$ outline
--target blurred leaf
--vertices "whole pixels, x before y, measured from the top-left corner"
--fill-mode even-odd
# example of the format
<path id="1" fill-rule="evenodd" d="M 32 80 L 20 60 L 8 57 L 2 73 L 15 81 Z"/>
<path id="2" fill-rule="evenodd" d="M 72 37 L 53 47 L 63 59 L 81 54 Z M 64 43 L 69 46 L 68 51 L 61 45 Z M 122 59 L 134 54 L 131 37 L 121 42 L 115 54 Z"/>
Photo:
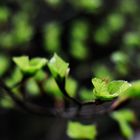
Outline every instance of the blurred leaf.
<path id="1" fill-rule="evenodd" d="M 109 31 L 106 27 L 99 27 L 96 31 L 94 35 L 94 39 L 98 44 L 103 45 L 107 45 L 105 44 L 109 43 L 110 39 L 111 39 L 111 35 Z"/>
<path id="2" fill-rule="evenodd" d="M 11 33 L 1 33 L 0 36 L 0 44 L 1 44 L 3 48 L 9 48 L 13 47 L 14 43 L 13 36 Z"/>
<path id="3" fill-rule="evenodd" d="M 55 23 L 49 23 L 51 24 L 47 24 L 45 27 L 44 38 L 44 46 L 46 50 L 52 53 L 53 52 L 58 52 L 60 48 L 60 38 L 61 30 L 60 25 L 59 25 Z"/>
<path id="4" fill-rule="evenodd" d="M 111 80 L 113 79 L 113 74 L 109 69 L 107 66 L 99 64 L 97 64 L 97 65 L 93 67 L 93 70 L 95 77 L 102 78 L 107 78 Z"/>
<path id="5" fill-rule="evenodd" d="M 107 17 L 107 21 L 108 27 L 111 31 L 117 31 L 121 30 L 124 26 L 125 22 L 124 16 L 120 14 L 113 13 L 111 14 Z"/>
<path id="6" fill-rule="evenodd" d="M 132 97 L 130 98 L 134 97 L 139 98 L 140 96 L 140 80 L 136 80 L 138 81 L 135 81 L 131 83 L 132 85 L 127 91 L 126 93 L 120 96 L 120 98 L 128 97 Z"/>
<path id="7" fill-rule="evenodd" d="M 134 121 L 135 120 L 135 116 L 133 112 L 130 110 L 118 110 L 120 111 L 116 111 L 111 114 L 112 118 L 116 120 L 119 124 L 121 131 L 124 137 L 126 137 L 128 139 L 132 139 L 132 138 L 134 134 L 133 135 L 133 130 L 130 125 L 129 123 Z"/>
<path id="8" fill-rule="evenodd" d="M 35 80 L 40 81 L 45 80 L 47 77 L 47 73 L 45 71 L 41 70 L 39 70 L 35 75 L 35 77 L 34 75 Z"/>
<path id="9" fill-rule="evenodd" d="M 49 94 L 57 98 L 63 98 L 63 95 L 58 86 L 53 78 L 49 78 L 44 82 L 43 87 L 47 94 Z"/>
<path id="10" fill-rule="evenodd" d="M 118 63 L 125 63 L 123 64 L 128 63 L 128 58 L 127 54 L 124 53 L 120 51 L 116 51 L 116 52 L 112 54 L 111 58 L 113 62 Z"/>
<path id="11" fill-rule="evenodd" d="M 59 77 L 64 78 L 66 75 L 67 77 L 67 75 L 69 72 L 69 66 L 68 68 L 69 64 L 67 63 L 56 54 L 54 54 L 54 55 L 49 61 L 48 66 L 52 74 L 55 78 Z"/>
<path id="12" fill-rule="evenodd" d="M 23 76 L 20 70 L 16 67 L 13 71 L 11 75 L 12 76 L 9 76 L 6 80 L 6 84 L 10 87 L 12 87 L 17 84 L 22 80 Z"/>
<path id="13" fill-rule="evenodd" d="M 45 0 L 49 5 L 50 3 L 50 5 L 55 7 L 60 5 L 62 1 L 60 0 Z"/>
<path id="14" fill-rule="evenodd" d="M 16 15 L 13 20 L 14 28 L 11 33 L 12 33 L 14 41 L 14 42 L 17 46 L 17 44 L 22 44 L 29 41 L 31 39 L 33 32 L 33 30 L 30 24 L 29 23 L 27 15 L 24 14 L 24 13 L 20 13 Z"/>
<path id="15" fill-rule="evenodd" d="M 73 0 L 72 2 L 74 6 L 77 6 L 75 7 L 80 8 L 85 9 L 85 10 L 90 12 L 95 11 L 101 7 L 102 3 L 102 1 L 100 0 L 85 0 L 87 1 L 83 0 L 75 1 Z"/>
<path id="16" fill-rule="evenodd" d="M 10 12 L 8 8 L 4 7 L 0 7 L 0 23 L 3 22 L 7 22 L 8 18 L 10 14 Z"/>
<path id="17" fill-rule="evenodd" d="M 10 65 L 10 63 L 8 57 L 8 56 L 1 54 L 0 55 L 0 76 L 2 76 L 8 69 Z"/>
<path id="18" fill-rule="evenodd" d="M 34 74 L 43 67 L 47 64 L 47 59 L 43 58 L 34 58 L 30 60 L 29 61 L 29 57 L 27 56 L 22 56 L 18 57 L 14 57 L 13 60 L 23 73 L 29 75 L 33 75 Z"/>
<path id="19" fill-rule="evenodd" d="M 91 101 L 95 100 L 94 96 L 93 95 L 93 91 L 85 88 L 81 88 L 83 89 L 80 89 L 79 94 L 80 92 L 80 98 L 85 101 Z"/>
<path id="20" fill-rule="evenodd" d="M 128 63 L 129 61 L 128 55 L 120 51 L 116 52 L 115 52 L 111 55 L 111 59 L 115 64 L 116 70 L 122 75 L 127 75 L 129 71 Z"/>
<path id="21" fill-rule="evenodd" d="M 86 59 L 88 56 L 88 48 L 87 47 L 82 41 L 78 40 L 72 40 L 71 43 L 70 52 L 73 57 L 77 59 L 82 60 Z"/>
<path id="22" fill-rule="evenodd" d="M 138 13 L 139 6 L 138 8 L 139 3 L 138 5 L 137 1 L 131 0 L 121 0 L 120 3 L 119 9 L 122 13 L 129 14 L 136 14 L 137 11 Z"/>
<path id="23" fill-rule="evenodd" d="M 72 39 L 77 40 L 81 40 L 82 41 L 86 39 L 88 35 L 88 23 L 84 21 L 79 21 L 81 20 L 74 22 L 71 28 L 71 35 Z"/>
<path id="24" fill-rule="evenodd" d="M 132 47 L 135 47 L 140 46 L 140 43 L 139 34 L 134 32 L 129 32 L 125 34 L 123 41 L 126 46 L 134 48 Z"/>
<path id="25" fill-rule="evenodd" d="M 67 78 L 66 81 L 66 88 L 65 86 L 66 90 L 71 97 L 73 97 L 77 94 L 76 93 L 78 86 L 77 82 L 73 79 L 71 78 Z"/>
<path id="26" fill-rule="evenodd" d="M 67 130 L 67 134 L 70 138 L 77 139 L 87 139 L 94 140 L 97 134 L 96 126 L 94 125 L 87 125 L 81 124 L 78 122 L 70 122 L 69 121 Z"/>
<path id="27" fill-rule="evenodd" d="M 30 79 L 26 82 L 26 91 L 30 94 L 34 96 L 39 95 L 40 91 L 39 87 L 35 80 L 35 79 L 32 78 Z"/>
<path id="28" fill-rule="evenodd" d="M 5 108 L 9 109 L 14 107 L 14 103 L 12 99 L 8 96 L 4 96 L 4 97 L 0 99 L 0 107 L 1 105 L 4 109 Z"/>

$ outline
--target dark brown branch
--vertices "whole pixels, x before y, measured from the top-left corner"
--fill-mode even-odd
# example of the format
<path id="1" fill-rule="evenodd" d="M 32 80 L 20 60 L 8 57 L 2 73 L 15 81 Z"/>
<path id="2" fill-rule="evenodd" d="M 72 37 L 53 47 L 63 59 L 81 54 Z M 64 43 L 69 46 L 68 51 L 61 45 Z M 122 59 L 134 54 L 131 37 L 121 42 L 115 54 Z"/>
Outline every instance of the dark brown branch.
<path id="1" fill-rule="evenodd" d="M 74 98 L 69 96 L 64 87 L 66 87 L 63 84 L 57 81 L 56 81 L 64 95 L 66 97 L 71 100 L 78 105 L 77 107 L 69 108 L 70 109 L 66 112 L 61 111 L 63 110 L 50 109 L 33 104 L 24 100 L 22 100 L 15 95 L 12 91 L 12 89 L 11 89 L 7 86 L 6 85 L 0 77 L 0 88 L 8 94 L 12 99 L 18 107 L 25 111 L 33 114 L 46 116 L 55 117 L 61 117 L 70 119 L 71 118 L 91 118 L 95 115 L 99 115 L 108 113 L 114 110 L 116 107 L 112 109 L 112 104 L 113 106 L 114 101 L 106 102 L 98 102 L 100 101 L 92 102 L 87 102 L 83 103 L 79 101 Z"/>

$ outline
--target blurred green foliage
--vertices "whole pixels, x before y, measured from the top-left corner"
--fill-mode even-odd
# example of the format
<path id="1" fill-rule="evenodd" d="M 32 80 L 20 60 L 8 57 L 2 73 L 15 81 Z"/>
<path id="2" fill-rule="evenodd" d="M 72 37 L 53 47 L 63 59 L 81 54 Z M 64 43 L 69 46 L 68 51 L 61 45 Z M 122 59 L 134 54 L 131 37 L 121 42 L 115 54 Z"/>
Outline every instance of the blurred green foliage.
<path id="1" fill-rule="evenodd" d="M 49 68 L 55 79 L 57 77 L 64 79 L 68 74 L 70 66 L 71 70 L 71 77 L 67 78 L 65 86 L 66 90 L 71 97 L 79 97 L 80 100 L 85 101 L 95 101 L 97 98 L 104 101 L 111 100 L 119 96 L 119 98 L 136 98 L 140 97 L 140 72 L 139 74 L 140 68 L 140 22 L 139 18 L 140 14 L 139 0 L 117 0 L 112 2 L 103 0 L 71 0 L 66 2 L 61 0 L 28 1 L 19 1 L 15 0 L 10 2 L 6 0 L 6 4 L 0 4 L 0 77 L 2 77 L 8 86 L 21 98 L 20 93 L 20 86 L 18 84 L 23 80 L 25 80 L 25 84 L 23 84 L 26 93 L 29 94 L 29 98 L 41 96 L 40 92 L 45 92 L 45 95 L 63 101 L 63 95 L 55 81 L 48 71 Z M 84 138 L 93 139 L 96 135 L 96 130 L 93 125 L 88 128 L 86 125 L 70 122 L 68 125 L 68 135 L 72 138 Z M 134 134 L 129 124 L 133 118 L 132 112 L 123 110 L 123 111 L 112 113 L 113 118 L 118 121 L 123 135 L 129 139 Z M 12 108 L 14 105 L 11 99 L 6 96 L 0 96 L 0 106 L 7 108 Z M 12 56 L 20 56 L 39 57 L 39 59 L 32 60 L 27 57 L 21 60 L 20 58 L 15 60 L 17 66 L 13 65 L 12 60 Z M 62 60 L 56 53 L 48 63 L 48 68 L 42 66 L 46 66 L 47 60 L 42 58 L 47 58 L 56 52 L 65 59 Z M 128 89 L 127 88 L 131 85 L 124 81 L 114 81 L 114 79 L 122 79 L 131 81 L 132 86 Z M 35 76 L 25 79 L 24 78 L 25 74 L 22 73 L 31 74 Z M 93 80 L 93 86 L 90 82 L 92 77 L 98 77 Z M 63 60 L 70 62 L 70 64 L 67 63 Z M 87 133 L 93 130 L 93 133 Z M 107 82 L 112 80 L 115 82 Z M 75 131 L 78 129 L 82 131 Z M 94 90 L 92 90 L 94 84 Z M 130 116 L 130 119 L 126 118 Z"/>
<path id="2" fill-rule="evenodd" d="M 121 131 L 125 138 L 126 137 L 128 139 L 132 139 L 133 135 L 134 137 L 133 130 L 130 125 L 129 123 L 133 122 L 135 120 L 135 116 L 133 112 L 130 110 L 125 109 L 127 110 L 122 110 L 114 112 L 113 112 L 111 116 L 112 116 L 112 118 L 116 120 L 119 124 Z"/>
<path id="3" fill-rule="evenodd" d="M 94 140 L 97 134 L 96 127 L 93 125 L 85 125 L 78 122 L 69 122 L 68 125 L 67 132 L 68 136 L 74 139 L 79 139 L 83 140 L 86 139 L 90 140 Z"/>

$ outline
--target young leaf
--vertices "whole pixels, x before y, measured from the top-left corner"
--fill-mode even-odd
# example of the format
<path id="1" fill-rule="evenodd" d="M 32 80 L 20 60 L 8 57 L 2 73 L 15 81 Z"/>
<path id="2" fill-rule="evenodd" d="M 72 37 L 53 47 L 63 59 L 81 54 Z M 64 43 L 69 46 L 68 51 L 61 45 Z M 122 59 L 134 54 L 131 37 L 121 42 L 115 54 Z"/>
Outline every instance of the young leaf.
<path id="1" fill-rule="evenodd" d="M 107 98 L 108 98 L 108 95 L 110 97 L 107 87 L 107 83 L 104 81 L 100 79 L 95 78 L 91 80 L 93 81 L 92 82 L 94 86 L 93 92 L 95 97 L 95 99 L 103 99 L 103 100 Z"/>
<path id="2" fill-rule="evenodd" d="M 129 82 L 119 80 L 117 81 L 107 82 L 103 80 L 97 78 L 93 78 L 95 79 L 92 79 L 92 84 L 93 82 L 94 87 L 93 91 L 95 99 L 104 100 L 111 100 L 117 97 L 125 92 L 131 85 L 132 84 L 127 83 Z"/>
<path id="3" fill-rule="evenodd" d="M 117 80 L 119 81 L 113 81 L 109 83 L 108 88 L 109 93 L 112 94 L 114 93 L 119 96 L 120 95 L 126 91 L 130 86 L 131 88 L 131 84 L 128 83 L 128 82 L 121 80 Z"/>
<path id="4" fill-rule="evenodd" d="M 69 67 L 68 66 L 70 65 L 63 60 L 56 54 L 54 54 L 54 55 L 50 60 L 48 64 L 48 66 L 51 72 L 54 77 L 55 78 L 59 77 L 63 78 L 67 75 L 69 71 Z"/>
<path id="5" fill-rule="evenodd" d="M 68 136 L 74 139 L 90 139 L 94 140 L 97 134 L 96 126 L 94 125 L 85 125 L 81 124 L 78 122 L 70 122 L 68 123 L 67 134 Z"/>
<path id="6" fill-rule="evenodd" d="M 23 73 L 27 75 L 33 75 L 34 74 L 39 70 L 46 65 L 47 61 L 47 59 L 43 58 L 34 58 L 30 60 L 29 61 L 29 57 L 27 56 L 22 56 L 20 57 L 14 57 L 13 60 Z"/>
<path id="7" fill-rule="evenodd" d="M 127 139 L 131 139 L 133 136 L 133 131 L 129 123 L 134 121 L 135 120 L 135 116 L 133 112 L 130 110 L 129 110 L 125 109 L 127 110 L 122 110 L 114 112 L 111 114 L 112 118 L 116 120 L 119 124 L 120 128 L 121 131 L 125 138 L 126 137 Z"/>

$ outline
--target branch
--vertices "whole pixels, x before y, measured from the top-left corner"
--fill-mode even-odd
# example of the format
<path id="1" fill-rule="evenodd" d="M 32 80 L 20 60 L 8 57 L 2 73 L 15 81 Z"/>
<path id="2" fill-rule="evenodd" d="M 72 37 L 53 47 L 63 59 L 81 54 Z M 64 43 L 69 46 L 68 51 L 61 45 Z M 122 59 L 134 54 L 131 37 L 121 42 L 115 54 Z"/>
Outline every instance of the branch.
<path id="1" fill-rule="evenodd" d="M 78 118 L 93 118 L 93 116 L 101 115 L 102 114 L 106 114 L 114 110 L 115 108 L 112 109 L 112 106 L 114 101 L 106 102 L 89 102 L 83 103 L 79 101 L 74 98 L 69 96 L 65 89 L 63 84 L 59 82 L 58 83 L 59 87 L 66 97 L 74 102 L 78 105 L 78 111 L 76 107 L 71 108 L 70 107 L 68 112 L 63 112 L 62 110 L 50 109 L 36 105 L 26 101 L 22 100 L 15 95 L 9 87 L 5 84 L 1 78 L 0 79 L 0 86 L 12 99 L 18 107 L 27 112 L 38 115 L 53 117 L 61 117 L 69 119 Z"/>

